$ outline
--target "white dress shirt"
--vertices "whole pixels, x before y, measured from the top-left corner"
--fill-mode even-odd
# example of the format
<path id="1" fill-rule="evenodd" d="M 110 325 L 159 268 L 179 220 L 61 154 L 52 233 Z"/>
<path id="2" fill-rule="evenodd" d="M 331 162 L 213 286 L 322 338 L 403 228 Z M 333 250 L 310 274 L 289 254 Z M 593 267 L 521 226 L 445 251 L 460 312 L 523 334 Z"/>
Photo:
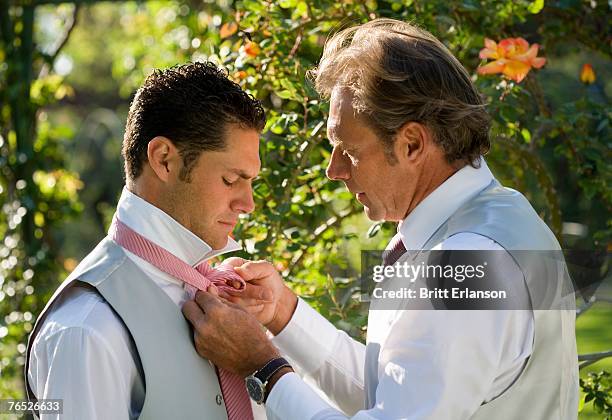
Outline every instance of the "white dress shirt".
<path id="1" fill-rule="evenodd" d="M 286 374 L 276 383 L 267 400 L 266 409 L 270 420 L 330 419 L 468 419 L 482 404 L 502 394 L 518 377 L 532 351 L 534 335 L 534 321 L 531 311 L 507 310 L 474 311 L 414 310 L 370 310 L 368 320 L 367 344 L 381 347 L 376 360 L 366 360 L 365 346 L 335 327 L 300 298 L 295 312 L 289 323 L 272 341 L 295 367 L 296 373 Z M 483 159 L 479 170 L 467 166 L 457 172 L 422 201 L 399 226 L 398 232 L 407 250 L 421 250 L 438 227 L 462 205 L 489 185 L 494 178 Z M 431 249 L 503 250 L 500 245 L 488 238 L 472 233 L 458 233 Z M 372 409 L 365 408 L 365 376 L 377 382 Z M 510 263 L 507 278 L 523 283 L 521 270 L 506 252 Z"/>
<path id="2" fill-rule="evenodd" d="M 120 420 L 137 418 L 144 402 L 145 394 L 143 372 L 135 345 L 123 322 L 100 295 L 87 289 L 74 286 L 49 313 L 33 344 L 28 375 L 34 393 L 38 399 L 55 398 L 64 399 L 63 416 L 43 414 L 41 419 L 107 419 Z M 227 246 L 220 250 L 215 250 L 164 212 L 124 188 L 116 210 L 117 217 L 136 232 L 153 241 L 192 266 L 224 253 L 240 249 L 239 245 L 229 237 Z M 134 254 L 125 251 L 128 257 L 180 307 L 188 298 L 182 280 L 170 276 Z M 256 418 L 265 418 L 265 412 L 257 406 Z"/>

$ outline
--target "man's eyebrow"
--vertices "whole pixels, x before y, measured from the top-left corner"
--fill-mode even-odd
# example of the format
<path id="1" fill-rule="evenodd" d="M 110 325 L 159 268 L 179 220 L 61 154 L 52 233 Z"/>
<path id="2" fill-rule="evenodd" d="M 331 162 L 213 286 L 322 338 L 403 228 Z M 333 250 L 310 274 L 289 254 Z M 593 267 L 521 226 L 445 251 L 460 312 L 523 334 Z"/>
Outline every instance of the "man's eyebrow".
<path id="1" fill-rule="evenodd" d="M 340 148 L 349 152 L 352 152 L 357 150 L 357 148 L 353 146 L 348 146 L 340 140 L 337 137 L 337 128 L 334 126 L 330 126 L 332 127 L 327 130 L 327 135 L 328 139 L 332 145 L 332 146 L 336 147 L 340 147 Z"/>
<path id="2" fill-rule="evenodd" d="M 328 139 L 333 146 L 338 146 L 342 147 L 343 145 L 342 141 L 337 138 L 337 132 L 338 131 L 333 128 L 327 130 L 327 135 Z"/>
<path id="3" fill-rule="evenodd" d="M 242 178 L 248 180 L 249 180 L 253 179 L 257 177 L 257 174 L 253 176 L 252 176 L 245 171 L 241 169 L 235 168 L 230 168 L 229 171 L 234 173 L 238 175 Z"/>

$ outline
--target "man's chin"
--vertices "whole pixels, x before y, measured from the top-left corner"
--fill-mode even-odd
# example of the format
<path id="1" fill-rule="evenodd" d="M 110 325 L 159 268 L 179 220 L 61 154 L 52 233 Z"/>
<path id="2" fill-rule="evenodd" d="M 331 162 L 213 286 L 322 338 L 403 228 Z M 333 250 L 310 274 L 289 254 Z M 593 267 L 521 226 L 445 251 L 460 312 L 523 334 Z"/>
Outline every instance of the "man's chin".
<path id="1" fill-rule="evenodd" d="M 198 237 L 211 247 L 212 250 L 220 250 L 226 247 L 228 242 L 228 237 L 220 234 L 216 237 L 212 237 L 209 235 L 197 235 Z"/>
<path id="2" fill-rule="evenodd" d="M 228 242 L 228 238 L 226 237 L 222 238 L 224 239 L 217 240 L 212 243 L 209 243 L 209 244 L 213 250 L 218 250 L 222 249 L 226 247 Z"/>
<path id="3" fill-rule="evenodd" d="M 364 205 L 364 211 L 369 220 L 376 222 L 384 220 L 384 215 L 383 215 L 379 212 L 374 211 L 374 210 L 369 207 Z"/>

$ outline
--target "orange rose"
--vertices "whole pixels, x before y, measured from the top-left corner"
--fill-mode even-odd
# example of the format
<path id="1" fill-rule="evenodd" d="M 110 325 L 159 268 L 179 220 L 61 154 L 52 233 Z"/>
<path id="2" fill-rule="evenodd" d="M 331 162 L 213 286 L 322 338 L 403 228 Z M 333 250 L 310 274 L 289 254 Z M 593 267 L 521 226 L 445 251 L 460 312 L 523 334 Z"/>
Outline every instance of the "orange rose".
<path id="1" fill-rule="evenodd" d="M 583 83 L 588 84 L 592 84 L 595 82 L 596 78 L 595 72 L 590 64 L 584 64 L 581 71 L 580 75 L 580 79 Z"/>
<path id="2" fill-rule="evenodd" d="M 261 50 L 258 44 L 254 42 L 250 41 L 248 41 L 245 46 L 245 53 L 251 57 L 255 58 L 261 51 Z"/>
<path id="3" fill-rule="evenodd" d="M 237 32 L 238 26 L 236 22 L 228 22 L 230 23 L 226 23 L 221 26 L 219 34 L 222 39 L 226 38 L 232 35 Z"/>
<path id="4" fill-rule="evenodd" d="M 249 56 L 254 58 L 258 56 L 261 51 L 261 49 L 257 43 L 252 41 L 248 41 L 244 47 L 244 52 Z"/>
<path id="5" fill-rule="evenodd" d="M 500 41 L 499 44 L 490 39 L 485 38 L 485 47 L 480 52 L 479 57 L 482 59 L 493 59 L 494 61 L 478 68 L 478 73 L 483 75 L 501 73 L 508 78 L 519 83 L 523 80 L 532 68 L 540 68 L 546 63 L 546 59 L 542 57 L 537 57 L 539 46 L 537 43 L 530 46 L 526 40 L 522 38 L 508 38 Z"/>
<path id="6" fill-rule="evenodd" d="M 242 80 L 247 77 L 247 72 L 243 70 L 241 70 L 234 73 L 233 78 L 236 80 Z"/>

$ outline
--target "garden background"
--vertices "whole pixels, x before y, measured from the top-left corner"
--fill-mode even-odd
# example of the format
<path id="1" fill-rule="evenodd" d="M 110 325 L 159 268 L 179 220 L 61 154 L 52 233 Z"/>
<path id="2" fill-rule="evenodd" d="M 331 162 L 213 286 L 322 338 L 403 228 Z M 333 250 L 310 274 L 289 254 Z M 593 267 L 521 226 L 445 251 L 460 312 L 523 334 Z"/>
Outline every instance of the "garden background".
<path id="1" fill-rule="evenodd" d="M 599 0 L 515 1 L 437 0 L 423 1 L 327 0 L 232 1 L 194 0 L 135 2 L 115 2 L 43 0 L 16 1 L 0 0 L 0 387 L 0 398 L 23 397 L 23 368 L 26 337 L 51 292 L 104 235 L 123 184 L 120 148 L 128 107 L 134 91 L 153 69 L 191 61 L 213 60 L 227 69 L 231 77 L 264 103 L 268 116 L 261 149 L 263 170 L 255 185 L 256 211 L 243 219 L 233 234 L 243 243 L 248 258 L 272 258 L 292 287 L 341 328 L 360 340 L 364 338 L 367 309 L 357 300 L 360 249 L 383 249 L 395 227 L 389 224 L 371 224 L 341 183 L 327 181 L 323 173 L 331 150 L 324 134 L 328 104 L 320 100 L 305 79 L 306 71 L 316 64 L 327 36 L 341 28 L 383 16 L 417 23 L 439 37 L 468 69 L 487 101 L 493 120 L 493 147 L 486 160 L 501 182 L 524 193 L 567 249 L 593 250 L 592 257 L 575 276 L 592 282 L 607 278 L 612 229 L 610 114 L 611 3 Z M 577 340 L 583 367 L 581 419 L 610 418 L 612 411 L 611 388 L 612 350 L 612 289 L 609 282 L 596 289 L 593 285 L 578 300 Z M 525 79 L 506 68 L 504 74 L 479 74 L 478 68 L 497 57 L 481 52 L 487 39 L 513 44 L 519 37 L 539 46 L 538 56 L 546 59 L 546 65 L 515 56 Z"/>

